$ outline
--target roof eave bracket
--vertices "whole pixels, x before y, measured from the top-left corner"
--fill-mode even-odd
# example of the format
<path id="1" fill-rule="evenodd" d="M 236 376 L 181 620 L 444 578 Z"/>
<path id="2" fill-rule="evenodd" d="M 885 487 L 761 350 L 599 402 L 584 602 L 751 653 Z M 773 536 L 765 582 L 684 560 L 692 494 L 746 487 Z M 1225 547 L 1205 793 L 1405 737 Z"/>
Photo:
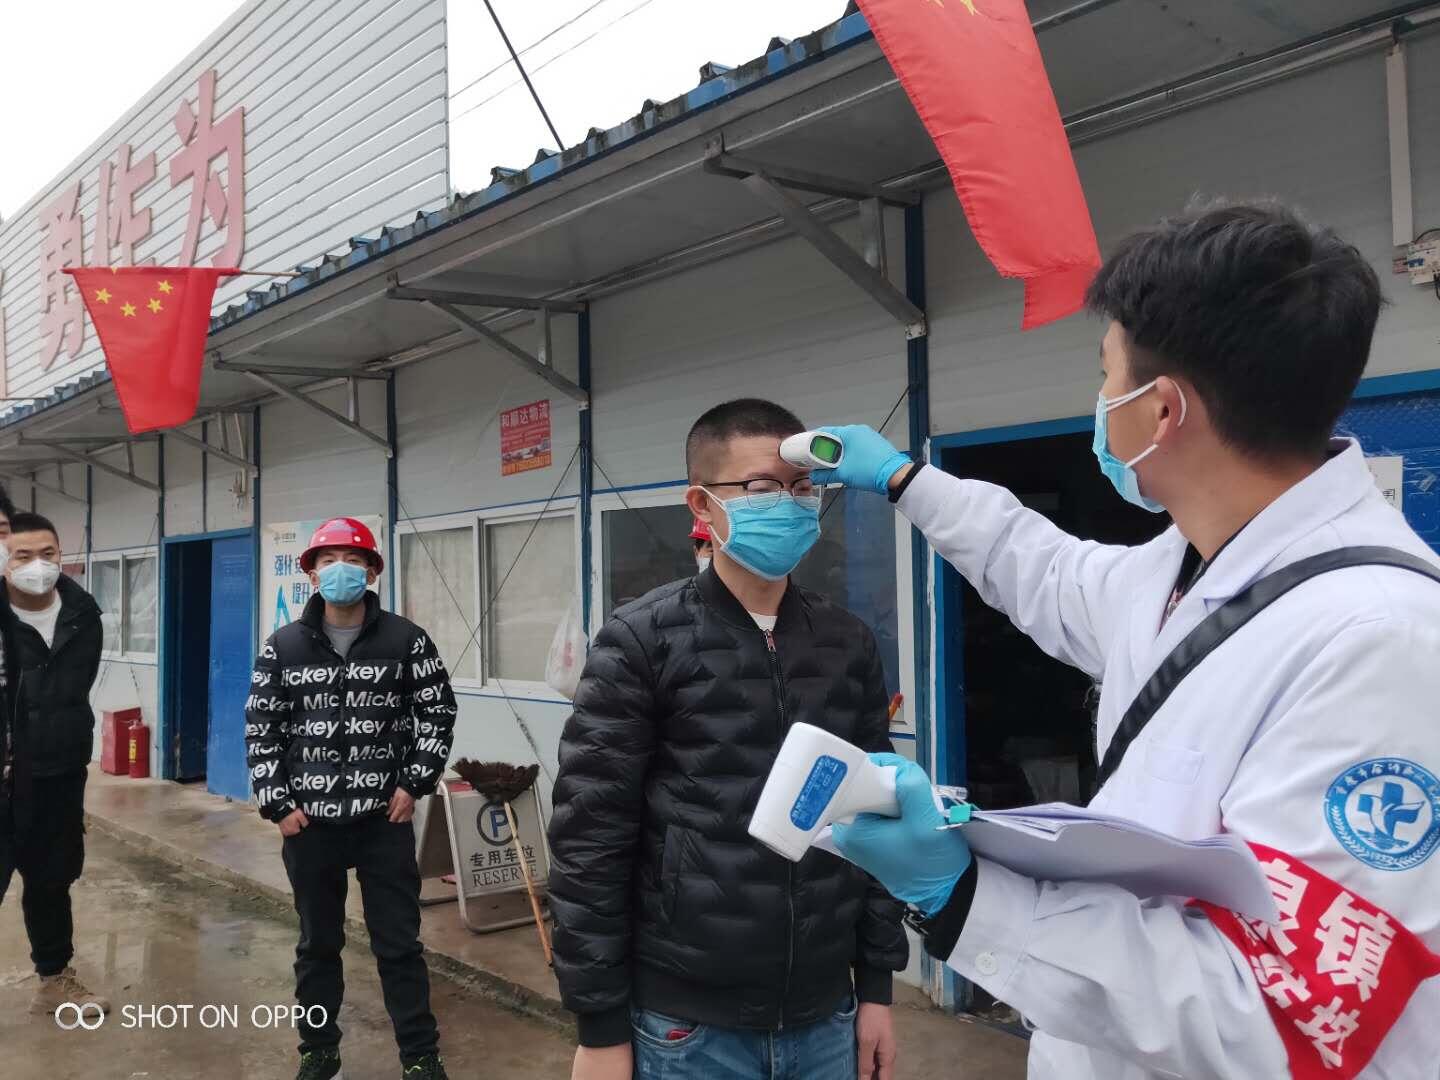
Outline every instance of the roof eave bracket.
<path id="1" fill-rule="evenodd" d="M 781 187 L 862 202 L 873 199 L 885 204 L 902 208 L 920 204 L 922 197 L 920 192 L 901 187 L 892 188 L 763 162 L 747 157 L 725 152 L 718 143 L 711 145 L 707 153 L 704 168 L 709 173 L 741 179 L 759 173 L 764 174 Z"/>
<path id="2" fill-rule="evenodd" d="M 461 328 L 499 349 L 522 369 L 541 379 L 572 399 L 583 409 L 589 406 L 589 394 L 579 385 L 556 370 L 551 364 L 552 350 L 550 344 L 550 307 L 541 308 L 536 322 L 539 330 L 538 352 L 533 354 L 452 303 L 432 299 L 424 301 L 429 307 L 445 316 Z"/>
<path id="3" fill-rule="evenodd" d="M 274 376 L 261 371 L 237 369 L 251 379 L 275 393 L 324 416 L 336 424 L 374 443 L 383 450 L 387 458 L 393 457 L 395 451 L 388 438 L 377 434 L 357 422 L 323 404 L 305 392 L 281 382 Z"/>
<path id="4" fill-rule="evenodd" d="M 907 340 L 925 336 L 929 332 L 925 313 L 887 278 L 883 204 L 896 202 L 892 193 L 857 185 L 842 191 L 843 181 L 826 182 L 810 174 L 802 174 L 812 182 L 796 184 L 794 171 L 788 171 L 788 181 L 765 165 L 722 153 L 713 153 L 706 161 L 706 169 L 719 175 L 733 176 L 781 217 L 793 232 L 805 240 L 837 269 L 869 295 L 903 327 Z M 860 254 L 789 191 L 793 188 L 858 199 L 866 254 Z"/>
<path id="5" fill-rule="evenodd" d="M 93 454 L 66 445 L 62 436 L 55 439 L 41 439 L 27 436 L 22 433 L 19 437 L 17 445 L 23 446 L 27 445 L 42 446 L 71 461 L 83 464 L 158 494 L 163 492 L 162 485 L 139 476 L 133 469 L 133 441 L 125 441 L 129 468 L 123 469 L 100 459 Z"/>
<path id="6" fill-rule="evenodd" d="M 230 452 L 225 447 L 212 445 L 206 440 L 176 429 L 169 429 L 166 433 L 167 437 L 199 450 L 205 454 L 234 466 L 245 471 L 253 478 L 259 475 L 259 468 L 246 459 Z"/>

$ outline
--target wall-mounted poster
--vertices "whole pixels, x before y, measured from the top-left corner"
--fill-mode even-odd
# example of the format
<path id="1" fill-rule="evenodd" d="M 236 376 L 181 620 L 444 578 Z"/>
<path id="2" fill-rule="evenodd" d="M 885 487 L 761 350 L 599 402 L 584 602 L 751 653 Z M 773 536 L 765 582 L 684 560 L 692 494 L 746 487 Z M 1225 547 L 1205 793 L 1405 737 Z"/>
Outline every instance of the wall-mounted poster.
<path id="1" fill-rule="evenodd" d="M 505 476 L 547 467 L 552 463 L 552 437 L 549 399 L 545 399 L 505 411 L 501 415 L 501 474 Z"/>
<path id="2" fill-rule="evenodd" d="M 300 569 L 299 560 L 311 537 L 325 519 L 269 524 L 262 527 L 261 545 L 260 636 L 262 641 L 281 627 L 299 618 L 313 591 L 308 575 Z M 369 528 L 383 548 L 384 536 L 381 516 L 359 516 L 358 520 Z"/>

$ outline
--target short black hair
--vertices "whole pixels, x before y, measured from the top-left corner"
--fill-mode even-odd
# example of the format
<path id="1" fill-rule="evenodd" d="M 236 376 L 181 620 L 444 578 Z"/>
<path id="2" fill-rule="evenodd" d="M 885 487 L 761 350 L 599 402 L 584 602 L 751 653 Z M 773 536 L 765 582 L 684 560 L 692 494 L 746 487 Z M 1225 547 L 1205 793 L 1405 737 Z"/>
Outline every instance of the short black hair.
<path id="1" fill-rule="evenodd" d="M 10 497 L 6 488 L 3 484 L 0 484 L 0 515 L 2 515 L 8 520 L 13 519 L 17 511 L 15 505 Z"/>
<path id="2" fill-rule="evenodd" d="M 1275 201 L 1251 203 L 1210 202 L 1127 237 L 1105 262 L 1088 290 L 1089 308 L 1121 324 L 1134 345 L 1131 373 L 1138 387 L 1161 375 L 1179 375 L 1196 387 L 1222 440 L 1249 455 L 1264 460 L 1324 456 L 1327 443 L 1365 368 L 1383 298 L 1377 273 L 1359 251 L 1328 228 L 1309 224 L 1297 212 Z"/>
<path id="3" fill-rule="evenodd" d="M 26 511 L 20 511 L 10 516 L 11 534 L 28 532 L 49 531 L 54 535 L 58 545 L 59 539 L 58 530 L 49 519 L 37 513 Z"/>
<path id="4" fill-rule="evenodd" d="M 709 409 L 694 423 L 687 437 L 685 447 L 687 474 L 691 482 L 697 482 L 699 464 L 715 445 L 737 437 L 768 436 L 782 438 L 805 430 L 801 421 L 788 409 L 767 400 L 755 398 L 743 398 L 725 402 Z"/>

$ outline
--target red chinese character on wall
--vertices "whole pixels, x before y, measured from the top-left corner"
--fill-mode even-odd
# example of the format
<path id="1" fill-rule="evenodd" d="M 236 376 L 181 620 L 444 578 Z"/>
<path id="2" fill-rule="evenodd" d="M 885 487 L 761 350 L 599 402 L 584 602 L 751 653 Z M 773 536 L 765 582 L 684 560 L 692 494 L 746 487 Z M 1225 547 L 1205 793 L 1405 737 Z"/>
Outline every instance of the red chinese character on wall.
<path id="1" fill-rule="evenodd" d="M 198 112 L 189 100 L 182 101 L 172 121 L 184 146 L 169 161 L 172 188 L 189 179 L 192 183 L 189 212 L 178 265 L 194 265 L 203 217 L 207 215 L 216 230 L 225 230 L 224 246 L 211 262 L 217 266 L 238 266 L 244 247 L 244 107 L 237 107 L 217 122 L 214 118 L 216 74 L 213 69 L 202 74 L 198 83 Z M 226 158 L 223 176 L 215 167 L 219 158 Z"/>
<path id="2" fill-rule="evenodd" d="M 107 158 L 100 166 L 98 207 L 91 264 L 98 266 L 135 265 L 134 246 L 150 235 L 152 219 L 150 208 L 135 209 L 134 199 L 138 191 L 155 179 L 156 160 L 154 152 L 131 164 L 132 148 L 128 142 L 117 147 L 114 161 Z M 118 248 L 118 257 L 112 259 L 112 252 Z M 154 264 L 152 259 L 138 265 Z"/>
<path id="3" fill-rule="evenodd" d="M 63 351 L 73 358 L 79 357 L 84 342 L 85 322 L 83 301 L 71 278 L 60 271 L 65 267 L 83 265 L 83 220 L 77 213 L 80 186 L 78 182 L 63 191 L 57 199 L 39 212 L 42 230 L 40 269 L 41 279 L 41 368 L 48 371 Z"/>

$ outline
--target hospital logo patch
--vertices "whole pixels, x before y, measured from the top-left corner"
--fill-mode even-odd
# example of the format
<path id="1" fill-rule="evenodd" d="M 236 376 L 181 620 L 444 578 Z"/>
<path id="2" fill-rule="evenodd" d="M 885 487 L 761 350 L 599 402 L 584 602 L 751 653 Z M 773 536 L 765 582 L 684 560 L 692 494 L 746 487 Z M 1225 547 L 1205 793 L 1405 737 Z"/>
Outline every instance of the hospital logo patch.
<path id="1" fill-rule="evenodd" d="M 1386 871 L 1408 870 L 1422 864 L 1440 845 L 1440 779 L 1426 769 L 1410 761 L 1397 758 L 1375 758 L 1350 767 L 1330 784 L 1324 801 L 1327 824 L 1346 851 L 1369 866 Z"/>

